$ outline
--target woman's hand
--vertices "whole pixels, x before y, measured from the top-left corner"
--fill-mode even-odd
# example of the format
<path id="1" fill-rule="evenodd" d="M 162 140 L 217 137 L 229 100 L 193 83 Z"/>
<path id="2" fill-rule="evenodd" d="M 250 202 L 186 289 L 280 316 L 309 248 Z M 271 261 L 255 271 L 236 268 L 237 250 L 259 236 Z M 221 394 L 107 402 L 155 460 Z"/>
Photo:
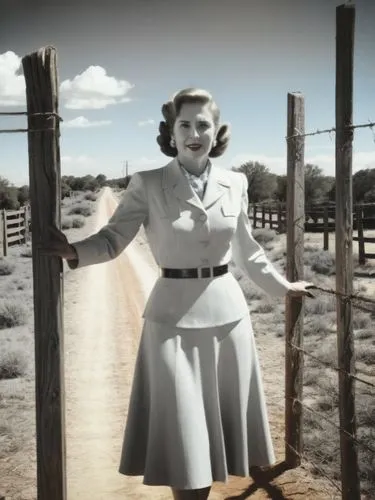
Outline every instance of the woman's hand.
<path id="1" fill-rule="evenodd" d="M 316 288 L 316 287 L 313 283 L 304 281 L 296 281 L 298 282 L 294 282 L 290 283 L 291 286 L 287 293 L 287 296 L 292 297 L 308 296 L 309 297 L 314 298 L 314 295 L 308 290 Z"/>
<path id="2" fill-rule="evenodd" d="M 64 233 L 62 232 L 54 226 L 50 226 L 49 230 L 51 235 L 50 239 L 45 245 L 43 244 L 36 246 L 42 255 L 53 256 L 58 256 L 67 260 L 77 260 L 78 256 L 74 248 L 68 241 Z"/>

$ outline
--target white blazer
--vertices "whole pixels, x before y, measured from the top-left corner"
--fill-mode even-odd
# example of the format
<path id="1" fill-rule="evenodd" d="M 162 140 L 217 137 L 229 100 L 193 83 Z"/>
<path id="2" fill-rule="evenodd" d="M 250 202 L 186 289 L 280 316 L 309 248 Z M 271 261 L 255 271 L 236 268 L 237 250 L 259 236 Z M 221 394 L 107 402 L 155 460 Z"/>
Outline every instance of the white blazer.
<path id="1" fill-rule="evenodd" d="M 78 254 L 78 263 L 68 262 L 71 269 L 105 262 L 117 257 L 133 239 L 143 223 L 152 253 L 158 266 L 168 268 L 192 268 L 223 265 L 232 260 L 243 269 L 254 282 L 267 293 L 274 296 L 284 296 L 291 285 L 273 266 L 267 258 L 262 247 L 253 239 L 248 213 L 247 179 L 245 175 L 215 167 L 212 163 L 204 197 L 202 202 L 190 185 L 179 166 L 177 160 L 173 160 L 165 166 L 154 170 L 138 172 L 134 174 L 117 208 L 107 224 L 97 233 L 73 244 Z M 174 279 L 159 277 L 150 294 L 142 316 L 154 321 L 185 328 L 209 327 L 216 326 L 238 320 L 248 313 L 248 307 L 241 288 L 232 274 L 229 272 L 219 277 Z"/>

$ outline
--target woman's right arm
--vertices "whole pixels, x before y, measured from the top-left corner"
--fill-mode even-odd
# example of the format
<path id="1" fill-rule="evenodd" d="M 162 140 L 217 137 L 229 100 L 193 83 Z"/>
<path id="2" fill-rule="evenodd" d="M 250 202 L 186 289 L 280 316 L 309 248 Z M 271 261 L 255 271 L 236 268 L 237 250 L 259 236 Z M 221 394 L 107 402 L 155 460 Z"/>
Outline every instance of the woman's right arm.
<path id="1" fill-rule="evenodd" d="M 106 225 L 96 233 L 82 240 L 69 244 L 65 237 L 65 243 L 64 254 L 51 251 L 42 251 L 42 253 L 53 255 L 59 255 L 67 260 L 68 265 L 72 269 L 80 268 L 86 266 L 106 262 L 115 258 L 123 251 L 136 235 L 141 225 L 148 218 L 148 206 L 146 189 L 142 177 L 139 173 L 133 174 L 130 182 L 118 206 Z M 57 245 L 57 233 L 53 244 Z"/>

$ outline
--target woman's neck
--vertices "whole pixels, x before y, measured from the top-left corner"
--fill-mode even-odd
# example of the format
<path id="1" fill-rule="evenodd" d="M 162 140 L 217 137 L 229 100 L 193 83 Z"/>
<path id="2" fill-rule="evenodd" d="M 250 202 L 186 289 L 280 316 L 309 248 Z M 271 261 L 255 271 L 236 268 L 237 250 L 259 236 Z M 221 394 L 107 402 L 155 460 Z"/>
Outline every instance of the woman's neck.
<path id="1" fill-rule="evenodd" d="M 208 157 L 206 157 L 199 159 L 195 160 L 191 159 L 188 159 L 178 155 L 177 158 L 179 164 L 183 166 L 188 172 L 197 176 L 200 176 L 207 166 L 208 164 Z"/>

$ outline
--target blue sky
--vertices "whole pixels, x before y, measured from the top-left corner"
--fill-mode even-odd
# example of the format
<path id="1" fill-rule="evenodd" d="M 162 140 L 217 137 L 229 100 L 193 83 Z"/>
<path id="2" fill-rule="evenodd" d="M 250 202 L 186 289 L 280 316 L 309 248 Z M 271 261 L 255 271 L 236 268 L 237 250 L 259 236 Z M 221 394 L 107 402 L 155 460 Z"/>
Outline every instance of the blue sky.
<path id="1" fill-rule="evenodd" d="M 57 48 L 60 89 L 60 114 L 64 121 L 61 138 L 62 175 L 104 174 L 111 178 L 121 176 L 125 160 L 129 161 L 129 172 L 160 167 L 170 160 L 159 151 L 156 139 L 162 104 L 181 88 L 195 86 L 211 91 L 221 110 L 222 121 L 231 123 L 232 136 L 228 151 L 214 162 L 222 168 L 230 168 L 248 160 L 262 161 L 276 174 L 286 173 L 286 146 L 287 92 L 301 91 L 305 97 L 306 131 L 333 127 L 335 123 L 335 8 L 345 0 L 184 0 L 82 1 L 0 0 L 0 111 L 17 111 L 26 109 L 23 77 L 19 65 L 23 56 L 49 44 Z M 375 3 L 371 0 L 356 0 L 356 17 L 354 100 L 354 124 L 375 121 L 375 60 Z M 0 174 L 17 185 L 28 183 L 27 134 L 0 134 Z M 306 139 L 305 161 L 317 164 L 329 175 L 334 174 L 334 136 L 322 135 Z M 363 168 L 375 168 L 375 142 L 369 128 L 355 131 L 353 172 Z M 25 118 L 0 118 L 0 128 L 26 127 Z"/>

